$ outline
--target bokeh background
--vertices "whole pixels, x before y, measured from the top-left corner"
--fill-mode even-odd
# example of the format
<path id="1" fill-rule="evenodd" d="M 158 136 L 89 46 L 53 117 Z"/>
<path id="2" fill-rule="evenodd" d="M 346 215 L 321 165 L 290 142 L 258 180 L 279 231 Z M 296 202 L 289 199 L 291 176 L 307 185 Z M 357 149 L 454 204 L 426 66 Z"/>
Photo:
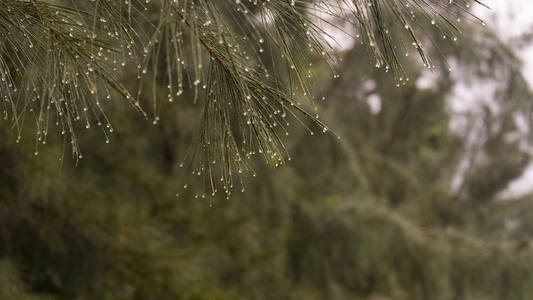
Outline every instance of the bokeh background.
<path id="1" fill-rule="evenodd" d="M 109 113 L 116 131 L 109 145 L 100 132 L 90 130 L 80 133 L 80 145 L 85 157 L 76 164 L 59 138 L 52 139 L 35 158 L 33 142 L 14 143 L 17 135 L 6 122 L 0 126 L 0 299 L 403 299 L 407 300 L 448 299 L 531 299 L 533 294 L 533 185 L 532 145 L 533 25 L 533 4 L 526 0 L 487 0 L 491 10 L 475 6 L 474 13 L 485 19 L 486 27 L 463 20 L 463 35 L 456 44 L 449 41 L 437 42 L 445 60 L 434 50 L 436 69 L 427 71 L 414 55 L 404 61 L 411 81 L 398 88 L 389 74 L 375 68 L 364 49 L 354 41 L 341 41 L 338 51 L 340 78 L 334 80 L 326 66 L 317 61 L 314 65 L 317 98 L 321 119 L 342 138 L 327 133 L 311 136 L 303 129 L 293 125 L 286 143 L 292 158 L 290 164 L 273 170 L 260 162 L 254 163 L 257 177 L 245 177 L 245 191 L 227 198 L 195 198 L 195 192 L 181 188 L 192 179 L 188 171 L 178 167 L 194 142 L 201 107 L 184 97 L 178 104 L 164 106 L 157 127 L 122 105 L 111 106 Z M 124 79 L 135 82 L 134 71 Z"/>

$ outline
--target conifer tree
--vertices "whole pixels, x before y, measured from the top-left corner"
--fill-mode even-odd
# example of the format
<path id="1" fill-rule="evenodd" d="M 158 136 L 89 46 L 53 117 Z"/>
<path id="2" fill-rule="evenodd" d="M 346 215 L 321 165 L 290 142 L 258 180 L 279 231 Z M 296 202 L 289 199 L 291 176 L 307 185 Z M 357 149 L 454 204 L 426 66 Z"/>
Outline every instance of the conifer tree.
<path id="1" fill-rule="evenodd" d="M 461 33 L 459 23 L 477 19 L 469 13 L 470 5 L 479 1 L 379 0 L 216 0 L 128 0 L 124 1 L 106 0 L 4 0 L 0 13 L 0 95 L 2 99 L 2 113 L 19 133 L 16 143 L 23 138 L 22 129 L 28 122 L 34 129 L 37 156 L 40 144 L 46 144 L 50 135 L 58 132 L 71 147 L 76 160 L 83 157 L 76 134 L 82 128 L 99 127 L 106 142 L 110 142 L 114 128 L 105 111 L 112 105 L 129 105 L 157 125 L 161 110 L 168 105 L 179 105 L 184 91 L 193 91 L 193 101 L 203 108 L 197 146 L 186 161 L 194 175 L 201 175 L 203 188 L 213 194 L 221 190 L 230 194 L 236 175 L 251 170 L 248 161 L 254 155 L 262 156 L 269 165 L 280 166 L 290 157 L 282 142 L 291 123 L 301 123 L 312 134 L 329 129 L 318 117 L 311 93 L 312 75 L 309 64 L 315 56 L 331 66 L 334 77 L 338 77 L 335 68 L 338 63 L 332 51 L 334 46 L 326 27 L 350 27 L 354 39 L 367 48 L 372 64 L 392 74 L 399 86 L 409 80 L 402 67 L 402 57 L 415 52 L 426 67 L 435 68 L 425 48 L 438 46 L 427 32 L 436 30 L 444 40 L 457 41 Z M 134 87 L 124 83 L 123 77 L 134 73 L 139 82 Z M 167 86 L 165 91 L 157 90 L 160 85 Z"/>
<path id="2" fill-rule="evenodd" d="M 296 154 L 289 166 L 275 170 L 261 164 L 254 165 L 262 177 L 247 184 L 247 190 L 224 202 L 223 194 L 203 201 L 195 198 L 190 187 L 175 199 L 176 182 L 191 181 L 179 166 L 182 149 L 190 144 L 202 121 L 198 113 L 210 98 L 200 81 L 194 105 L 195 87 L 187 61 L 183 70 L 183 94 L 166 104 L 168 83 L 153 74 L 166 74 L 167 63 L 154 64 L 153 56 L 146 65 L 146 75 L 128 57 L 124 68 L 117 67 L 116 78 L 132 96 L 132 108 L 137 101 L 152 123 L 155 119 L 152 98 L 154 87 L 161 120 L 158 126 L 147 126 L 141 113 L 127 113 L 127 97 L 110 88 L 111 99 L 100 104 L 119 135 L 106 132 L 113 143 L 106 145 L 97 130 L 84 130 L 86 122 L 73 121 L 77 141 L 85 156 L 83 164 L 58 166 L 56 151 L 62 147 L 52 118 L 47 146 L 40 146 L 38 160 L 33 157 L 33 144 L 27 137 L 35 133 L 35 106 L 26 106 L 25 122 L 20 118 L 20 131 L 9 129 L 9 121 L 0 125 L 0 299 L 390 299 L 437 300 L 462 299 L 526 300 L 533 293 L 531 225 L 531 194 L 514 201 L 500 201 L 499 192 L 522 173 L 531 157 L 517 133 L 515 118 L 529 116 L 531 93 L 521 73 L 520 60 L 488 30 L 461 21 L 464 37 L 457 47 L 451 35 L 442 41 L 442 33 L 427 20 L 427 35 L 416 34 L 421 41 L 438 40 L 439 48 L 426 46 L 426 56 L 433 58 L 431 71 L 411 63 L 419 58 L 414 55 L 402 59 L 405 70 L 395 75 L 384 66 L 377 70 L 367 43 L 340 54 L 342 65 L 333 65 L 342 76 L 334 80 L 317 53 L 308 52 L 313 72 L 308 88 L 318 100 L 326 95 L 328 102 L 317 101 L 323 121 L 344 139 L 339 143 L 334 135 L 310 136 L 305 126 L 319 133 L 312 105 L 306 103 L 294 70 L 279 63 L 287 61 L 278 47 L 262 48 L 268 70 L 278 69 L 279 88 L 287 92 L 294 88 L 293 102 L 300 100 L 313 118 L 301 118 L 303 126 L 294 126 L 285 142 L 288 152 Z M 479 102 L 480 116 L 461 114 L 467 121 L 463 131 L 454 131 L 447 104 L 462 85 L 478 85 L 478 81 L 490 82 L 495 94 L 482 96 L 497 103 L 499 109 L 491 110 L 493 103 Z M 146 30 L 160 19 L 160 3 L 153 1 L 131 27 Z M 205 61 L 199 75 L 213 62 L 196 37 L 187 35 L 183 43 L 183 58 L 190 57 L 194 41 Z M 463 158 L 474 157 L 459 190 L 449 188 Z M 439 51 L 460 67 L 449 73 Z M 369 109 L 369 99 L 381 98 L 379 111 Z M 419 87 L 419 79 L 427 79 L 429 73 L 434 75 L 431 86 Z M 474 135 L 479 144 L 468 150 L 468 135 Z M 400 77 L 410 76 L 407 86 L 396 89 Z M 252 14 L 258 11 L 248 0 L 241 0 Z M 60 2 L 82 5 L 86 11 L 90 1 Z M 329 84 L 321 94 L 314 81 Z M 100 94 L 107 83 L 99 81 L 95 93 Z M 239 45 L 249 54 L 252 48 L 243 40 Z M 405 38 L 405 27 L 399 25 L 396 32 Z M 137 51 L 142 62 L 144 50 L 138 42 Z M 18 133 L 26 139 L 15 145 Z M 302 48 L 294 51 L 306 54 L 308 45 Z M 481 126 L 472 132 L 470 122 Z M 86 99 L 101 99 L 88 93 Z M 233 1 L 213 3 L 235 5 Z M 40 9 L 45 1 L 35 1 Z M 63 137 L 70 139 L 68 129 Z"/>

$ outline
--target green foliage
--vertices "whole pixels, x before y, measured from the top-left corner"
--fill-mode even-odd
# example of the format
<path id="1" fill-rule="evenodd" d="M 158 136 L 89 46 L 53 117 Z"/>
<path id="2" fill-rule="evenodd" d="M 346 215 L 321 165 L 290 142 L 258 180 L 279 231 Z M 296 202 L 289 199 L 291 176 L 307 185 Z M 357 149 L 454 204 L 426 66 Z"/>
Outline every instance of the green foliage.
<path id="1" fill-rule="evenodd" d="M 519 73 L 519 62 L 487 33 L 472 30 L 479 38 L 463 42 L 463 47 L 442 47 L 447 56 L 458 60 L 468 78 L 498 81 L 499 102 L 506 108 L 501 114 L 486 112 L 487 124 L 503 124 L 487 128 L 477 154 L 481 157 L 466 174 L 462 190 L 452 190 L 449 184 L 466 152 L 467 139 L 450 129 L 451 116 L 446 109 L 447 100 L 463 79 L 443 71 L 438 73 L 433 87 L 422 89 L 411 83 L 398 88 L 391 76 L 373 68 L 361 50 L 355 48 L 344 55 L 342 77 L 331 81 L 323 93 L 329 100 L 321 103 L 322 119 L 333 127 L 342 138 L 340 143 L 334 135 L 310 136 L 305 128 L 292 128 L 286 147 L 293 154 L 291 163 L 276 170 L 257 163 L 258 178 L 248 181 L 246 190 L 226 200 L 223 194 L 204 199 L 188 188 L 176 198 L 176 183 L 192 181 L 179 167 L 186 146 L 194 139 L 202 108 L 190 103 L 161 110 L 161 126 L 144 126 L 137 114 L 128 114 L 123 106 L 110 107 L 108 112 L 119 128 L 114 143 L 102 145 L 98 132 L 80 131 L 80 143 L 87 154 L 77 167 L 65 163 L 60 169 L 61 144 L 55 140 L 42 149 L 38 160 L 33 157 L 32 145 L 10 143 L 17 135 L 5 125 L 0 129 L 0 279 L 1 293 L 8 291 L 4 298 L 57 299 L 453 299 L 528 299 L 532 292 L 531 195 L 515 201 L 498 201 L 498 191 L 521 172 L 528 160 L 519 144 L 502 138 L 515 129 L 511 119 L 526 108 L 531 95 Z M 380 113 L 372 112 L 366 101 L 372 94 L 382 98 Z M 320 64 L 313 64 L 322 83 L 331 78 Z M 412 83 L 424 76 L 424 71 L 411 64 Z M 473 50 L 484 47 L 495 55 L 479 55 Z M 183 97 L 194 98 L 194 89 L 186 89 Z M 484 71 L 487 64 L 500 72 Z M 501 80 L 499 74 L 510 74 L 508 80 Z M 520 225 L 509 229 L 509 222 Z"/>
<path id="2" fill-rule="evenodd" d="M 533 294 L 531 196 L 501 202 L 499 193 L 522 173 L 530 158 L 522 139 L 508 139 L 516 133 L 515 118 L 531 110 L 531 93 L 522 76 L 518 59 L 490 33 L 465 24 L 460 48 L 450 41 L 459 34 L 451 21 L 467 15 L 467 2 L 455 1 L 315 1 L 224 1 L 8 1 L 0 11 L 0 74 L 6 78 L 0 86 L 8 120 L 0 125 L 0 299 L 421 299 L 498 299 L 523 300 Z M 481 100 L 478 115 L 465 115 L 462 130 L 452 130 L 453 115 L 446 106 L 462 84 L 475 84 L 478 80 L 492 83 L 497 111 Z M 342 21 L 354 27 L 366 46 L 333 56 L 323 34 L 326 26 L 343 26 Z M 227 199 L 224 193 L 208 196 L 215 191 L 230 193 L 239 173 L 253 168 L 257 178 L 250 178 L 245 190 Z M 76 165 L 63 163 L 64 141 L 71 142 L 78 158 L 83 148 L 85 158 Z M 47 142 L 36 160 L 34 144 L 10 142 L 36 134 L 37 143 Z M 450 188 L 465 159 L 470 162 L 457 189 Z M 402 47 L 402 39 L 416 44 L 439 39 L 439 46 Z M 428 66 L 435 76 L 432 86 L 421 88 L 416 82 L 427 77 Z M 461 72 L 449 73 L 441 54 L 453 60 Z M 142 114 L 129 113 L 132 109 L 145 111 L 159 126 L 147 126 Z M 284 168 L 271 168 L 251 158 L 259 154 L 272 166 L 284 164 Z M 103 132 L 75 129 L 101 123 Z M 381 99 L 381 109 L 371 110 L 368 99 Z M 310 136 L 330 127 L 336 129 L 333 135 Z M 400 57 L 417 50 L 425 52 L 403 58 L 405 69 L 400 68 Z M 47 134 L 55 122 L 64 135 Z M 308 105 L 302 102 L 313 95 L 324 100 Z M 194 175 L 180 168 L 186 156 Z M 332 79 L 330 67 L 338 68 L 343 77 Z M 202 190 L 177 188 L 195 183 Z M 112 105 L 123 98 L 131 105 Z M 188 146 L 200 142 L 199 147 L 188 153 Z M 417 67 L 420 56 L 427 68 Z M 314 106 L 323 113 L 318 121 Z M 293 137 L 284 141 L 285 132 Z M 287 122 L 303 125 L 289 127 Z"/>
<path id="3" fill-rule="evenodd" d="M 314 55 L 320 57 L 334 68 L 336 62 L 325 26 L 336 27 L 343 22 L 355 30 L 354 37 L 367 47 L 377 66 L 391 71 L 400 83 L 406 79 L 399 57 L 409 54 L 411 47 L 418 53 L 424 65 L 430 68 L 435 67 L 427 54 L 420 35 L 428 37 L 427 29 L 435 30 L 440 37 L 455 40 L 460 33 L 456 20 L 474 18 L 467 12 L 471 1 L 451 1 L 445 4 L 431 1 L 364 1 L 360 0 L 314 1 L 263 0 L 259 1 L 194 1 L 190 0 L 128 1 L 98 0 L 81 2 L 72 0 L 6 0 L 0 15 L 0 35 L 2 42 L 0 57 L 1 91 L 4 118 L 10 118 L 19 133 L 15 141 L 21 141 L 23 121 L 30 118 L 36 132 L 36 156 L 39 144 L 47 143 L 50 131 L 58 130 L 71 145 L 74 157 L 83 158 L 77 137 L 78 127 L 99 127 L 108 143 L 114 128 L 105 112 L 112 103 L 123 98 L 146 116 L 144 109 L 150 107 L 153 123 L 157 125 L 163 107 L 168 107 L 161 98 L 172 102 L 187 89 L 192 89 L 194 102 L 202 98 L 198 140 L 199 146 L 188 159 L 191 171 L 204 177 L 199 184 L 204 190 L 215 195 L 220 189 L 229 194 L 239 173 L 251 171 L 249 158 L 257 154 L 274 166 L 283 165 L 289 157 L 283 143 L 283 137 L 292 121 L 309 127 L 310 133 L 329 130 L 302 102 L 302 97 L 311 100 L 309 78 L 313 77 L 308 65 Z M 129 74 L 137 74 L 137 85 L 124 79 Z M 314 120 L 314 125 L 309 124 L 306 119 Z"/>

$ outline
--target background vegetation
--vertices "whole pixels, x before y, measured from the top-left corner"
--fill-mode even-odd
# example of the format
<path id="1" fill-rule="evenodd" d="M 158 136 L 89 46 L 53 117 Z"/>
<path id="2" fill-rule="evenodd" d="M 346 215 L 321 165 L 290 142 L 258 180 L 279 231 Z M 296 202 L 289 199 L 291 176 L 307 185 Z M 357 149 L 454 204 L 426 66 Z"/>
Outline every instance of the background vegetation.
<path id="1" fill-rule="evenodd" d="M 529 299 L 533 292 L 533 253 L 531 247 L 531 196 L 502 201 L 500 194 L 511 181 L 519 177 L 530 160 L 526 136 L 518 134 L 516 118 L 529 118 L 531 94 L 521 74 L 519 60 L 488 29 L 465 23 L 459 45 L 439 41 L 439 49 L 428 49 L 436 59 L 433 73 L 409 56 L 404 69 L 410 80 L 398 88 L 395 76 L 375 68 L 373 60 L 359 45 L 340 53 L 340 78 L 333 79 L 325 63 L 312 57 L 314 81 L 312 94 L 317 95 L 321 120 L 336 132 L 310 135 L 304 126 L 290 126 L 285 145 L 292 160 L 280 168 L 272 168 L 259 161 L 251 160 L 256 177 L 247 176 L 242 192 L 234 191 L 228 200 L 224 194 L 203 198 L 198 190 L 182 188 L 195 180 L 187 167 L 179 167 L 197 136 L 202 106 L 194 102 L 195 88 L 185 88 L 183 99 L 160 110 L 156 127 L 125 105 L 108 105 L 106 112 L 115 129 L 111 143 L 106 143 L 98 130 L 79 131 L 76 138 L 85 158 L 77 162 L 65 154 L 63 139 L 53 134 L 35 157 L 35 145 L 30 142 L 15 143 L 19 135 L 33 136 L 33 123 L 13 131 L 11 121 L 0 124 L 0 299 L 447 299 Z M 450 103 L 454 99 L 474 102 L 478 113 L 451 114 Z M 462 93 L 461 84 L 490 86 L 494 93 L 481 97 Z M 125 73 L 124 83 L 136 81 L 136 72 Z M 453 65 L 450 73 L 446 61 L 437 59 L 442 52 Z M 142 96 L 141 102 L 149 102 L 150 96 Z M 166 90 L 166 84 L 153 88 Z M 430 33 L 440 39 L 440 32 Z"/>

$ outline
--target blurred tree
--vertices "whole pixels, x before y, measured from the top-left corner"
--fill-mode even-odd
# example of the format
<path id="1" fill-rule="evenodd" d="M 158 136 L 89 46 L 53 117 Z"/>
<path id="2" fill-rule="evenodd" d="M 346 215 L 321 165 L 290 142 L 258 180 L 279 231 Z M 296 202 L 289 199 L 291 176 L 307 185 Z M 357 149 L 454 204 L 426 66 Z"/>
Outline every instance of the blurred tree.
<path id="1" fill-rule="evenodd" d="M 129 107 L 110 105 L 105 109 L 116 130 L 112 144 L 101 143 L 101 134 L 90 130 L 76 133 L 85 157 L 77 166 L 57 163 L 64 149 L 60 137 L 50 134 L 48 146 L 40 148 L 39 159 L 35 159 L 33 145 L 10 143 L 20 135 L 4 122 L 0 128 L 0 299 L 414 299 L 529 299 L 533 291 L 533 260 L 531 248 L 530 196 L 513 202 L 498 200 L 500 190 L 520 174 L 530 156 L 517 140 L 507 138 L 515 131 L 514 117 L 528 111 L 531 95 L 520 73 L 519 61 L 491 33 L 465 25 L 465 36 L 458 47 L 439 42 L 440 47 L 426 47 L 426 51 L 445 54 L 461 76 L 448 73 L 445 60 L 435 59 L 434 77 L 407 58 L 404 71 L 411 79 L 399 81 L 368 63 L 368 56 L 358 47 L 340 55 L 342 77 L 332 81 L 326 65 L 313 58 L 314 81 L 327 84 L 325 91 L 311 84 L 312 93 L 327 100 L 318 102 L 324 121 L 343 139 L 339 142 L 334 135 L 310 136 L 306 129 L 313 121 L 303 121 L 301 128 L 288 128 L 287 152 L 293 153 L 290 165 L 273 170 L 251 159 L 259 177 L 248 182 L 244 192 L 233 195 L 229 202 L 222 194 L 204 199 L 189 188 L 176 193 L 178 184 L 191 183 L 190 175 L 179 167 L 187 145 L 194 142 L 202 108 L 189 101 L 159 109 L 159 118 L 167 120 L 156 126 L 145 126 L 139 114 L 128 114 Z M 465 114 L 465 126 L 455 131 L 449 105 L 461 83 L 477 81 L 498 82 L 496 94 L 488 96 L 502 107 L 492 112 L 490 103 L 479 101 L 479 114 Z M 151 23 L 159 21 L 159 7 L 156 3 L 145 12 Z M 154 85 L 144 79 L 142 85 L 166 93 L 167 83 L 157 80 Z M 183 86 L 183 98 L 195 99 L 195 84 Z M 137 70 L 120 79 L 126 87 L 136 83 Z M 145 76 L 165 72 L 164 64 L 150 65 Z M 272 54 L 272 66 L 282 66 L 288 58 Z M 21 135 L 34 134 L 34 126 L 21 126 Z M 279 75 L 280 86 L 291 81 L 291 75 Z M 152 96 L 141 93 L 138 103 L 148 103 Z M 426 37 L 442 38 L 438 28 Z M 450 188 L 455 177 L 461 178 L 457 189 Z M 431 85 L 419 84 L 432 77 Z M 462 173 L 463 161 L 471 162 Z M 247 8 L 255 7 L 250 2 L 242 1 Z"/>

